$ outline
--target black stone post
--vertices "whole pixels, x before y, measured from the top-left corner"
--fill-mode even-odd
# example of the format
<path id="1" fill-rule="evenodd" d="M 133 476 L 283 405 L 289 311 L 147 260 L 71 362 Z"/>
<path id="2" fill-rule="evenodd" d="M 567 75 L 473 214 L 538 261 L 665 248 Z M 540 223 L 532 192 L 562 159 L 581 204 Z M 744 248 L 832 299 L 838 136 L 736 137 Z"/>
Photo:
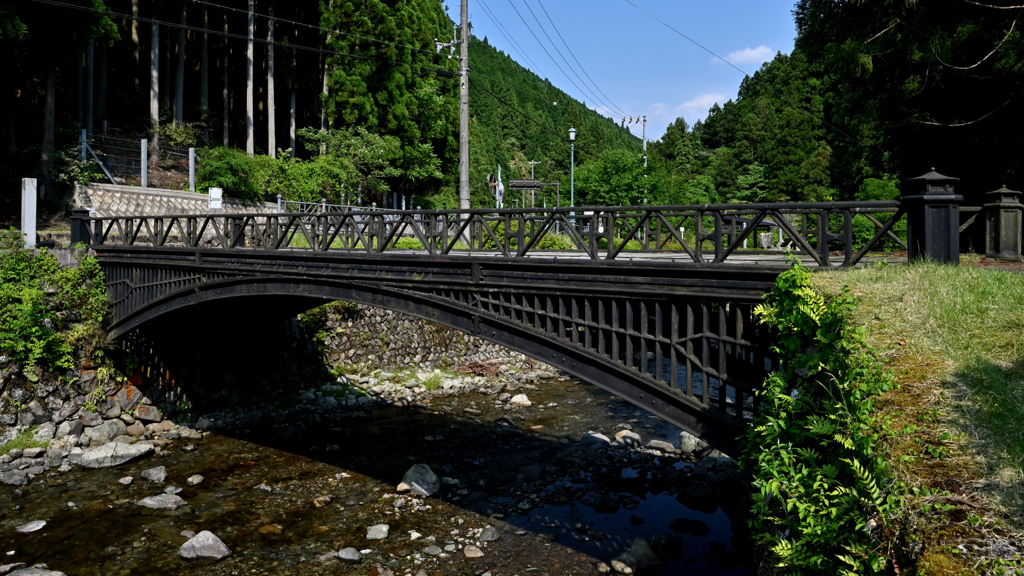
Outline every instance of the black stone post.
<path id="1" fill-rule="evenodd" d="M 929 173 L 907 180 L 909 186 L 922 186 L 903 198 L 908 220 L 908 260 L 923 259 L 946 264 L 959 264 L 959 205 L 963 198 L 955 194 L 953 183 L 960 179 L 939 174 L 933 169 Z"/>
<path id="2" fill-rule="evenodd" d="M 984 206 L 986 221 L 986 254 L 988 258 L 1019 261 L 1021 256 L 1022 214 L 1024 207 L 1019 200 L 1021 192 L 1010 190 L 1004 187 L 985 194 L 992 200 Z"/>
<path id="3" fill-rule="evenodd" d="M 90 244 L 90 239 L 89 227 L 90 223 L 90 211 L 87 209 L 73 209 L 71 217 L 71 226 L 70 233 L 72 246 L 79 243 Z"/>

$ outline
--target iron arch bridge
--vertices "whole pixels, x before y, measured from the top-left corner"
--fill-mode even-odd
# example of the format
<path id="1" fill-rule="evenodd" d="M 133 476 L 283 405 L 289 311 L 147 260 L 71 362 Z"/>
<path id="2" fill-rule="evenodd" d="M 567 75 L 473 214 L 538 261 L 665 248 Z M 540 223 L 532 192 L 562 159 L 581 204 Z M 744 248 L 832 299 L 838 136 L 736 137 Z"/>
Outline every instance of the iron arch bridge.
<path id="1" fill-rule="evenodd" d="M 855 250 L 850 232 L 853 218 L 865 216 L 878 230 L 872 243 L 880 243 L 901 215 L 899 203 L 879 202 L 846 206 L 809 204 L 679 207 L 644 207 L 432 212 L 352 212 L 328 214 L 272 214 L 90 217 L 87 211 L 75 211 L 71 239 L 87 243 L 103 267 L 113 308 L 108 330 L 116 338 L 156 318 L 195 304 L 250 297 L 273 298 L 283 303 L 342 300 L 380 307 L 426 319 L 513 349 L 588 381 L 696 435 L 730 454 L 759 408 L 755 391 L 776 364 L 768 350 L 770 334 L 754 320 L 753 310 L 787 264 L 779 251 L 743 250 L 754 233 L 772 232 L 771 243 L 788 238 L 811 266 L 855 265 L 871 246 Z"/>

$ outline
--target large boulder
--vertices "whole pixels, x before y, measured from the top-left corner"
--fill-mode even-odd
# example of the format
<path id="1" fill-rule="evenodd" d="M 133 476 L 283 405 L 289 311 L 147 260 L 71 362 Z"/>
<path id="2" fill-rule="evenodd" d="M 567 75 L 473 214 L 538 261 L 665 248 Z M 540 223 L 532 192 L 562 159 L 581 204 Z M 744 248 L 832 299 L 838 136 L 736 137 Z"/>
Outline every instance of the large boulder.
<path id="1" fill-rule="evenodd" d="M 123 421 L 118 419 L 114 420 L 107 420 L 93 427 L 87 428 L 84 433 L 90 440 L 92 445 L 107 443 L 119 436 L 126 434 L 127 427 Z"/>
<path id="2" fill-rule="evenodd" d="M 152 442 L 145 441 L 134 444 L 128 444 L 116 442 L 108 443 L 98 447 L 84 450 L 80 448 L 74 448 L 69 456 L 72 463 L 88 468 L 101 468 L 117 466 L 139 457 L 147 455 L 154 451 L 154 446 Z"/>

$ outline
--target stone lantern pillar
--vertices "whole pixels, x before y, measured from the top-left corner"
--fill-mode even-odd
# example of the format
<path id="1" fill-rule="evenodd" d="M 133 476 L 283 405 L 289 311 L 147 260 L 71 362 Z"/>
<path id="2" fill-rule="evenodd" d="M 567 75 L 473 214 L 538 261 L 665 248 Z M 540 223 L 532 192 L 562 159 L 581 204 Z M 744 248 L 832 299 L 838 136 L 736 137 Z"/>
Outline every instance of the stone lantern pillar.
<path id="1" fill-rule="evenodd" d="M 1024 207 L 1019 200 L 1022 192 L 1010 190 L 1004 186 L 999 189 L 985 194 L 991 201 L 984 205 L 986 230 L 986 254 L 988 258 L 1011 260 L 1021 260 L 1022 211 Z"/>
<path id="2" fill-rule="evenodd" d="M 908 228 L 908 260 L 924 259 L 947 264 L 959 265 L 959 205 L 963 200 L 962 196 L 955 194 L 953 183 L 960 179 L 938 174 L 933 168 L 930 172 L 915 178 L 908 179 L 908 195 L 903 196 L 903 203 L 907 214 Z"/>

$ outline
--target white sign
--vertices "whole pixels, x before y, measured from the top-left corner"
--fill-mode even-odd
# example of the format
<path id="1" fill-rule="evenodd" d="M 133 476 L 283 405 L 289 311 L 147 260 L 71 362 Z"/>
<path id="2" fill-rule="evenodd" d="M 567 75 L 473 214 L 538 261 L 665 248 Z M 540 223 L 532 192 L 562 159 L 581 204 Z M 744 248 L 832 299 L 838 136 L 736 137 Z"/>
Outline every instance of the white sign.
<path id="1" fill-rule="evenodd" d="M 222 210 L 222 189 L 218 188 L 208 188 L 209 202 L 209 210 Z"/>

